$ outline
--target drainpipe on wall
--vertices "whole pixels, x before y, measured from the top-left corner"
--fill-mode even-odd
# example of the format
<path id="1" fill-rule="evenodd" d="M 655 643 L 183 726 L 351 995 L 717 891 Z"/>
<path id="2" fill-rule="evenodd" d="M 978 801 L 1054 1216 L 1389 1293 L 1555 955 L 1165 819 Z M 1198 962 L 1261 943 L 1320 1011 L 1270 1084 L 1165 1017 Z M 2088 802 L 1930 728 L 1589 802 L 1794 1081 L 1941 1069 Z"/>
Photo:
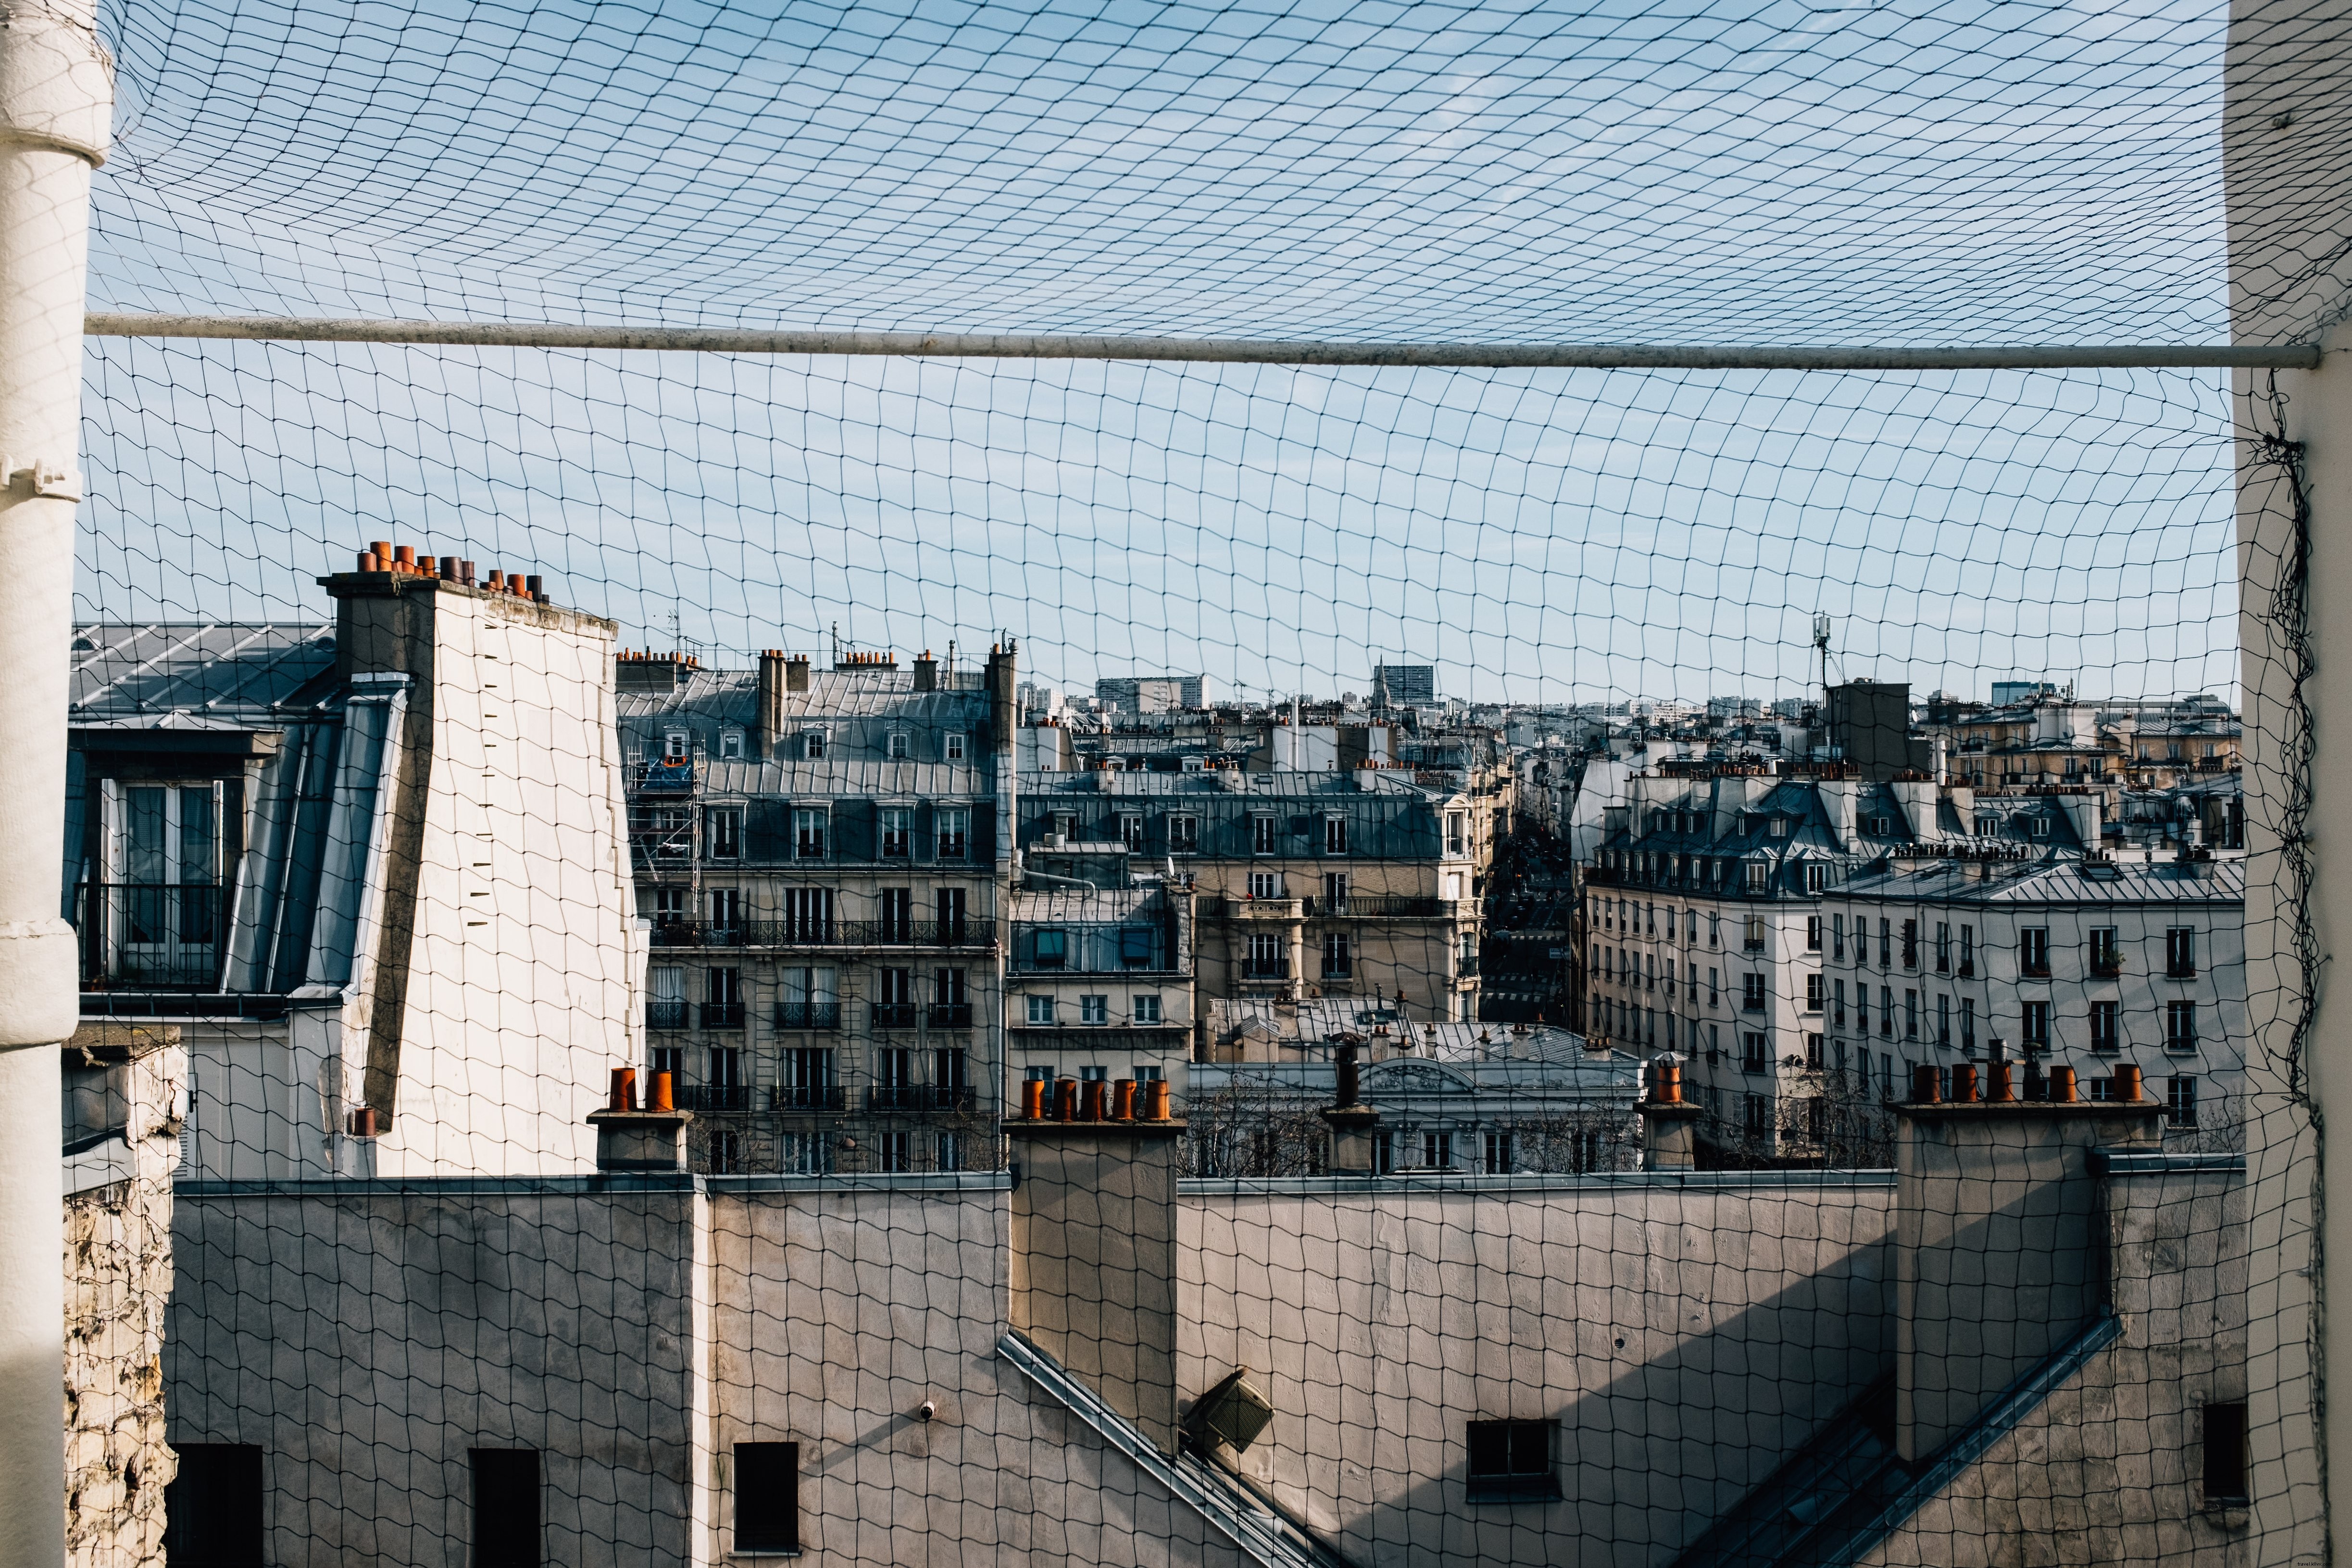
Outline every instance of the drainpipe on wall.
<path id="1" fill-rule="evenodd" d="M 79 1011 L 77 939 L 61 914 L 58 847 L 64 828 L 69 641 L 90 171 L 106 153 L 112 99 L 110 61 L 98 44 L 92 0 L 51 0 L 46 10 L 15 6 L 0 25 L 0 543 L 12 563 L 0 586 L 0 723 L 12 741 L 0 753 L 0 797 L 10 801 L 15 831 L 0 838 L 0 1100 L 11 1112 L 0 1125 L 0 1563 L 56 1563 L 64 1557 L 63 1308 L 58 1044 L 74 1034 Z"/>

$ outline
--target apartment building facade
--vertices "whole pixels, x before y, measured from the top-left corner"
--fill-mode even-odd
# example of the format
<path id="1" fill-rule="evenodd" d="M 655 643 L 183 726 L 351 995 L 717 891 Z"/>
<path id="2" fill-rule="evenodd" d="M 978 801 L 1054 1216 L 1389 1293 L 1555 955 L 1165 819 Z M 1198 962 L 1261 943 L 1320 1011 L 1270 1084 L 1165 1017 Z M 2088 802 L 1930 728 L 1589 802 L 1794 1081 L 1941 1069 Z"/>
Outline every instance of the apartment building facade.
<path id="1" fill-rule="evenodd" d="M 2102 1089 L 2118 1063 L 2135 1065 L 2167 1106 L 2167 1144 L 2235 1147 L 2248 1022 L 2244 955 L 2244 858 L 2197 848 L 2181 853 L 2071 856 L 2029 861 L 1952 862 L 1868 873 L 1851 881 L 1831 906 L 1829 946 L 1819 957 L 1829 980 L 1822 1064 L 1842 1074 L 1868 1049 L 1881 1064 L 1932 1064 L 1944 1071 L 1966 1060 L 1985 1061 L 1998 1040 L 2005 1056 L 2038 1071 L 2063 1065 Z"/>
<path id="2" fill-rule="evenodd" d="M 1195 1027 L 1194 893 L 1180 878 L 1152 877 L 1135 886 L 1120 856 L 1111 887 L 1033 886 L 1012 894 L 1012 925 L 1006 953 L 1007 1029 L 1013 1075 L 1023 1080 L 1167 1081 L 1180 1099 L 1187 1093 Z"/>
<path id="3" fill-rule="evenodd" d="M 1843 988 L 1862 982 L 1833 968 L 1850 914 L 1842 909 L 1847 888 L 1881 867 L 2039 863 L 2098 844 L 2096 803 L 2086 794 L 2009 797 L 1981 803 L 1972 791 L 1914 779 L 1867 783 L 1833 765 L 1811 777 L 1696 767 L 1628 780 L 1625 805 L 1612 807 L 1594 862 L 1585 870 L 1585 1026 L 1596 1043 L 1684 1055 L 1693 1098 L 1712 1115 L 1711 1134 L 1773 1154 L 1802 1152 L 1805 1122 L 1794 1105 L 1823 1095 L 1828 1027 Z M 1874 1030 L 1904 989 L 1874 978 L 1870 994 L 1850 994 L 1848 1082 L 1882 1099 L 1902 1092 L 1903 1056 Z M 1895 961 L 1899 926 L 1868 933 Z M 1916 931 L 1901 954 L 1916 957 Z"/>
<path id="4" fill-rule="evenodd" d="M 671 1073 L 680 1106 L 697 1113 L 694 1161 L 710 1172 L 920 1172 L 995 1168 L 1004 1057 L 1003 971 L 1011 859 L 999 826 L 1011 817 L 1013 654 L 996 649 L 980 672 L 957 672 L 925 655 L 904 668 L 889 655 L 845 653 L 829 671 L 772 650 L 751 670 L 708 671 L 683 658 L 624 658 L 618 662 L 621 742 L 627 760 L 632 864 L 650 932 L 646 1068 Z"/>
<path id="5" fill-rule="evenodd" d="M 1108 846 L 1186 878 L 1197 893 L 1197 983 L 1201 997 L 1346 995 L 1387 1000 L 1415 1018 L 1468 1020 L 1477 1017 L 1481 884 L 1492 857 L 1492 840 L 1474 831 L 1475 800 L 1459 784 L 1409 769 L 1361 766 L 1343 771 L 1247 773 L 1233 767 L 1169 774 L 1113 770 L 1024 775 L 1019 798 L 1021 849 L 1029 866 L 1047 866 L 1088 846 Z"/>

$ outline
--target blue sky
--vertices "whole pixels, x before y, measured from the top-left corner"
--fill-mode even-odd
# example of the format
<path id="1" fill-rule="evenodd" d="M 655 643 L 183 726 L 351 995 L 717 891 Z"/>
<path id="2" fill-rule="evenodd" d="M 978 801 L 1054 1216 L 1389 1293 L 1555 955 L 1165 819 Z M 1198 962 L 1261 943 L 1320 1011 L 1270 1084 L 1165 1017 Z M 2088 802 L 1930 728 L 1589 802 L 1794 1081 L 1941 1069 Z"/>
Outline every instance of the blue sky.
<path id="1" fill-rule="evenodd" d="M 721 7 L 121 5 L 110 21 L 125 79 L 121 151 L 100 175 L 92 300 L 116 309 L 1402 339 L 1897 343 L 2212 340 L 2223 334 L 2216 130 L 2221 13 L 2211 6 L 1898 4 L 1827 7 L 1742 5 L 793 7 L 790 24 Z M 620 618 L 632 643 L 684 633 L 721 647 L 821 647 L 826 628 L 907 651 L 1014 632 L 1047 679 L 1166 666 L 1265 691 L 1362 689 L 1375 656 L 1434 658 L 1453 692 L 1554 700 L 1797 689 L 1813 613 L 1831 613 L 1850 670 L 1970 691 L 2012 673 L 2078 679 L 2086 691 L 2228 689 L 2235 674 L 2227 412 L 2218 374 L 1846 375 L 1445 372 L 590 355 L 111 342 L 92 347 L 84 609 L 140 616 L 314 614 L 310 574 L 387 534 L 550 574 L 561 598 Z"/>

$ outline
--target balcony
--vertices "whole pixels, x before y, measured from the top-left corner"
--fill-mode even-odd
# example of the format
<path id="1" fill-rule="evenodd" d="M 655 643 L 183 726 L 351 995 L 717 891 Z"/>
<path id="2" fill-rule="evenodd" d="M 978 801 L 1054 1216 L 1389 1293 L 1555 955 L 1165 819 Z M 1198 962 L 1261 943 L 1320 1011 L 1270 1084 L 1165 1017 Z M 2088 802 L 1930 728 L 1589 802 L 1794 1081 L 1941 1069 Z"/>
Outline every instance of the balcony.
<path id="1" fill-rule="evenodd" d="M 1281 898 L 1260 898 L 1240 899 L 1228 897 L 1212 908 L 1212 912 L 1226 919 L 1251 921 L 1295 921 L 1302 919 L 1304 900 Z"/>
<path id="2" fill-rule="evenodd" d="M 845 1100 L 843 1089 L 834 1084 L 810 1085 L 776 1085 L 769 1090 L 770 1110 L 783 1113 L 840 1113 L 844 1109 Z"/>
<path id="3" fill-rule="evenodd" d="M 1299 900 L 1307 919 L 1411 919 L 1454 918 L 1458 914 L 1459 901 L 1429 897 L 1402 895 L 1353 894 L 1339 899 L 1308 898 Z"/>
<path id="4" fill-rule="evenodd" d="M 781 1030 L 837 1030 L 841 1026 L 841 1005 L 836 1002 L 788 1002 L 778 1004 L 774 1024 Z"/>
<path id="5" fill-rule="evenodd" d="M 705 1114 L 751 1114 L 756 1108 L 756 1091 L 746 1085 L 691 1085 L 673 1088 L 674 1102 L 678 1110 Z"/>
<path id="6" fill-rule="evenodd" d="M 1463 955 L 1458 959 L 1455 971 L 1456 979 L 1468 979 L 1479 977 L 1481 971 L 1481 959 L 1476 955 Z"/>
<path id="7" fill-rule="evenodd" d="M 746 1019 L 746 1006 L 740 1002 L 708 1003 L 701 1005 L 701 1026 L 708 1030 L 728 1030 L 743 1028 Z"/>
<path id="8" fill-rule="evenodd" d="M 974 1091 L 968 1086 L 910 1085 L 874 1086 L 866 1090 L 866 1109 L 873 1112 L 920 1115 L 970 1113 L 976 1104 Z"/>
<path id="9" fill-rule="evenodd" d="M 991 920 L 936 921 L 856 921 L 805 919 L 782 921 L 718 922 L 665 919 L 655 923 L 651 939 L 654 947 L 742 950 L 770 948 L 990 947 L 996 940 L 996 922 Z"/>
<path id="10" fill-rule="evenodd" d="M 646 1025 L 649 1029 L 675 1030 L 688 1028 L 691 1023 L 691 1005 L 682 1000 L 653 1000 L 646 1004 Z"/>
<path id="11" fill-rule="evenodd" d="M 82 948 L 81 984 L 87 990 L 128 989 L 214 991 L 220 983 L 228 889 L 215 884 L 139 885 L 85 883 L 78 889 L 76 922 Z"/>
<path id="12" fill-rule="evenodd" d="M 972 1027 L 973 1011 L 971 1004 L 932 1004 L 927 1010 L 927 1023 L 929 1027 L 936 1029 L 960 1029 Z"/>
<path id="13" fill-rule="evenodd" d="M 1272 959 L 1254 958 L 1244 961 L 1242 976 L 1245 981 L 1265 982 L 1287 981 L 1292 974 L 1288 958 L 1285 957 Z"/>
<path id="14" fill-rule="evenodd" d="M 916 1026 L 919 1009 L 915 1004 L 875 1004 L 870 1006 L 871 1026 L 875 1030 L 910 1029 Z"/>

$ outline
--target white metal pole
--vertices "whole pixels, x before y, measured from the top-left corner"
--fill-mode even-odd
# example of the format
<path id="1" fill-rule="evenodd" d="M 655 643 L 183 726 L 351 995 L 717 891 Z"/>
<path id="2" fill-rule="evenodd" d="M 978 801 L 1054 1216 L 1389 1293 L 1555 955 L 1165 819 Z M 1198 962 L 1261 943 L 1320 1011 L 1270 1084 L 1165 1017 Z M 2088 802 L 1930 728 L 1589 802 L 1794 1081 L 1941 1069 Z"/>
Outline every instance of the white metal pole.
<path id="1" fill-rule="evenodd" d="M 76 941 L 60 906 L 68 654 L 90 170 L 105 156 L 112 99 L 110 64 L 97 40 L 93 0 L 46 0 L 45 6 L 10 5 L 0 26 L 0 793 L 12 829 L 0 837 L 0 1563 L 58 1564 L 64 1553 L 63 1298 L 58 1043 L 71 1035 L 79 1014 Z"/>

